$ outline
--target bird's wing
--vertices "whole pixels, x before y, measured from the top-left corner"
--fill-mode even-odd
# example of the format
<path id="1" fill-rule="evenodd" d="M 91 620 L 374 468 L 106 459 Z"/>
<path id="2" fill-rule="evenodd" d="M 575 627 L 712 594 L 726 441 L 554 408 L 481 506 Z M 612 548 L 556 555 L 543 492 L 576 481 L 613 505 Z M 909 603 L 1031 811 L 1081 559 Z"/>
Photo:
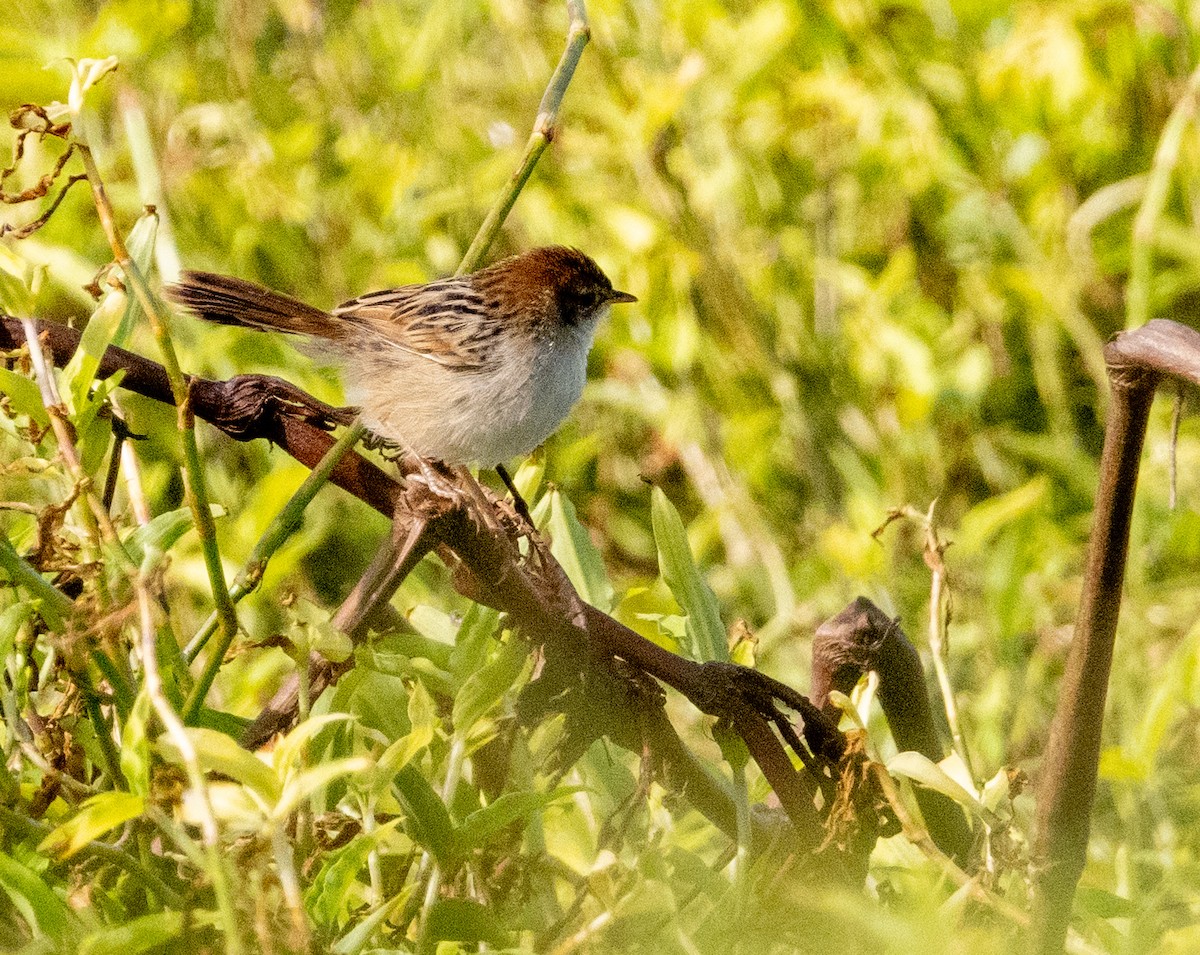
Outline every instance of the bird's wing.
<path id="1" fill-rule="evenodd" d="M 457 371 L 484 370 L 500 360 L 495 348 L 495 337 L 502 332 L 502 325 L 487 308 L 482 297 L 469 283 L 459 279 L 446 279 L 424 285 L 411 285 L 365 294 L 338 306 L 332 313 L 338 319 L 353 324 L 383 343 Z"/>

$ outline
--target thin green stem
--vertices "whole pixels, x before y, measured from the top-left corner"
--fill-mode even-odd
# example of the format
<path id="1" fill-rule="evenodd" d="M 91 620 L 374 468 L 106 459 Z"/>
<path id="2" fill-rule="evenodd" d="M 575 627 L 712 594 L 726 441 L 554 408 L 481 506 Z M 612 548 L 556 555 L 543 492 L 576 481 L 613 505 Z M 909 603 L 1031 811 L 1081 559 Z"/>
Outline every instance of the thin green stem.
<path id="1" fill-rule="evenodd" d="M 366 428 L 359 418 L 348 428 L 308 476 L 256 545 L 246 566 L 236 580 L 228 595 L 231 601 L 239 601 L 259 584 L 269 559 L 300 522 L 304 510 L 327 480 L 339 461 L 362 436 Z M 191 724 L 197 718 L 232 641 L 232 636 L 225 631 L 211 653 L 201 675 L 189 694 L 182 713 L 185 722 Z M 214 614 L 186 648 L 185 655 L 189 662 L 193 660 L 215 629 L 218 615 Z"/>
<path id="2" fill-rule="evenodd" d="M 122 717 L 127 716 L 133 705 L 136 694 L 133 686 L 134 680 L 120 669 L 115 661 L 99 648 L 93 648 L 90 654 L 91 659 L 103 677 L 112 687 L 114 699 L 119 713 Z"/>
<path id="3" fill-rule="evenodd" d="M 125 790 L 129 788 L 120 766 L 120 757 L 112 736 L 112 729 L 105 718 L 96 691 L 89 685 L 85 686 L 76 674 L 76 682 L 80 684 L 89 718 L 93 725 L 103 761 L 105 770 L 116 787 Z"/>
<path id="4" fill-rule="evenodd" d="M 344 456 L 358 441 L 367 430 L 360 418 L 346 429 L 279 512 L 255 545 L 250 556 L 229 590 L 230 599 L 236 603 L 254 590 L 260 583 L 269 561 L 274 554 L 300 524 L 304 511 Z M 184 649 L 184 656 L 188 663 L 194 661 L 219 625 L 218 615 L 214 612 Z M 185 719 L 189 719 L 204 700 L 201 696 L 193 706 L 192 697 L 184 708 Z M 213 656 L 220 662 L 229 646 L 225 643 Z M 207 693 L 208 686 L 203 686 L 203 694 Z M 198 688 L 206 682 L 202 677 Z"/>
<path id="5" fill-rule="evenodd" d="M 564 95 L 590 37 L 590 29 L 583 0 L 567 0 L 569 23 L 566 47 L 543 95 L 537 116 L 520 165 L 486 217 L 459 267 L 457 274 L 465 274 L 478 268 L 529 178 L 540 157 L 554 137 L 559 113 Z"/>
<path id="6" fill-rule="evenodd" d="M 59 590 L 47 581 L 18 553 L 6 534 L 0 529 L 0 570 L 4 571 L 12 583 L 24 588 L 41 602 L 39 613 L 54 632 L 62 633 L 74 610 L 71 600 Z"/>
<path id="7" fill-rule="evenodd" d="M 743 911 L 747 893 L 750 883 L 748 870 L 753 832 L 751 822 L 748 788 L 744 763 L 732 767 L 733 792 L 736 824 L 736 851 L 734 857 L 734 870 L 736 886 L 736 905 L 739 912 Z"/>
<path id="8" fill-rule="evenodd" d="M 429 867 L 429 875 L 423 896 L 418 929 L 418 951 L 427 950 L 427 933 L 429 915 L 438 898 L 443 874 L 440 863 L 427 851 L 422 860 L 422 869 Z M 448 806 L 452 805 L 462 773 L 463 762 L 466 757 L 466 743 L 464 738 L 456 729 L 448 758 L 447 772 L 442 793 L 442 800 Z"/>
<path id="9" fill-rule="evenodd" d="M 478 268 L 529 178 L 540 157 L 551 141 L 548 133 L 538 130 L 530 136 L 521 164 L 489 213 L 468 250 L 458 270 L 458 274 L 464 274 Z"/>
<path id="10" fill-rule="evenodd" d="M 204 859 L 203 868 L 211 879 L 219 923 L 225 936 L 225 951 L 231 955 L 241 955 L 243 948 L 226 859 L 220 851 L 220 834 L 205 778 L 195 749 L 182 721 L 165 696 L 158 661 L 153 606 L 147 585 L 137 588 L 140 624 L 140 645 L 145 691 L 167 735 L 180 754 L 191 788 L 195 792 L 200 818 Z M 154 566 L 161 556 L 152 548 L 147 551 L 143 571 Z"/>
<path id="11" fill-rule="evenodd" d="M 198 534 L 222 632 L 231 643 L 238 628 L 235 608 L 226 587 L 216 536 L 216 529 L 203 476 L 190 404 L 188 382 L 180 367 L 164 313 L 127 249 L 115 223 L 114 214 L 93 155 L 86 141 L 77 133 L 72 138 L 82 160 L 92 191 L 97 212 L 115 258 L 140 305 L 144 309 L 161 352 L 177 410 L 177 424 L 180 432 L 184 455 L 183 475 L 185 494 Z"/>

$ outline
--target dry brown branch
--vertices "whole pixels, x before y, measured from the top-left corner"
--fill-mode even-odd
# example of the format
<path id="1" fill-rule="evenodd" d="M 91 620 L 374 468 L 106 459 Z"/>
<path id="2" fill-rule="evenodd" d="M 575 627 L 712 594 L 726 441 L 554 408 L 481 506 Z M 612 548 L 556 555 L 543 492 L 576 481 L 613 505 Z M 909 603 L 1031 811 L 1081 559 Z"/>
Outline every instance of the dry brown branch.
<path id="1" fill-rule="evenodd" d="M 400 482 L 357 453 L 350 453 L 336 467 L 330 480 L 393 520 L 394 560 L 365 577 L 364 590 L 392 587 L 427 552 L 435 549 L 454 571 L 455 586 L 469 597 L 508 614 L 517 630 L 546 650 L 567 658 L 592 686 L 607 685 L 605 707 L 611 715 L 602 730 L 618 743 L 648 756 L 653 767 L 715 824 L 732 835 L 736 830 L 736 813 L 731 795 L 688 751 L 663 713 L 655 679 L 676 689 L 703 712 L 723 720 L 739 734 L 772 787 L 792 827 L 795 850 L 809 854 L 824 842 L 827 811 L 819 810 L 815 793 L 836 781 L 846 742 L 831 719 L 794 689 L 754 670 L 730 664 L 694 662 L 668 652 L 581 600 L 558 563 L 507 503 L 484 489 L 490 515 L 477 515 L 469 495 L 454 501 L 431 493 L 424 484 Z M 327 406 L 279 378 L 251 375 L 224 381 L 188 379 L 193 414 L 238 440 L 265 437 L 310 468 L 319 462 L 333 441 L 328 431 L 349 419 L 346 411 Z M 97 373 L 101 378 L 123 368 L 122 386 L 151 398 L 171 403 L 172 392 L 163 367 L 136 354 L 109 348 Z M 248 733 L 247 742 L 259 743 L 296 719 L 297 687 L 287 683 Z M 312 694 L 317 694 L 353 665 L 353 657 L 339 665 L 313 657 L 308 676 Z M 59 325 L 43 324 L 39 330 L 51 341 L 57 361 L 69 360 L 79 333 Z M 348 600 L 339 622 L 357 641 L 365 637 L 368 619 L 352 609 L 372 607 L 371 600 Z M 20 322 L 4 319 L 0 347 L 15 348 L 23 342 Z M 828 850 L 831 858 L 863 849 L 857 841 L 842 839 Z M 802 718 L 803 740 L 792 728 L 785 709 Z M 844 860 L 832 868 L 822 863 L 822 871 L 859 871 Z M 801 772 L 794 768 L 788 747 L 804 762 Z M 529 538 L 528 556 L 522 557 L 518 537 Z M 758 819 L 753 827 L 759 842 L 765 830 Z"/>

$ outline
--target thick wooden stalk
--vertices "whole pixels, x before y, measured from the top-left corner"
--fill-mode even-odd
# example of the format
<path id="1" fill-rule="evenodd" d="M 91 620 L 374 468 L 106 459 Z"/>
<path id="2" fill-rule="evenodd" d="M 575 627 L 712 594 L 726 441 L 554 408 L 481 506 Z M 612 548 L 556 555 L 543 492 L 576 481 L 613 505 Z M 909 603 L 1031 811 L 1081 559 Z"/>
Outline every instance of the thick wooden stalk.
<path id="1" fill-rule="evenodd" d="M 1045 758 L 1039 790 L 1035 853 L 1033 939 L 1035 951 L 1044 955 L 1061 951 L 1069 924 L 1074 893 L 1086 862 L 1091 813 L 1097 778 L 1103 715 L 1113 653 L 1139 462 L 1155 387 L 1166 377 L 1200 385 L 1200 333 L 1179 323 L 1155 319 L 1134 331 L 1119 335 L 1104 348 L 1112 391 L 1093 526 L 1078 618 Z"/>
<path id="2" fill-rule="evenodd" d="M 1112 390 L 1089 553 L 1078 617 L 1043 765 L 1037 824 L 1034 921 L 1037 952 L 1061 952 L 1069 920 L 1073 896 L 1086 861 L 1091 812 L 1096 786 L 1104 710 L 1119 612 L 1138 471 L 1149 412 L 1159 375 L 1149 372 L 1113 369 L 1110 364 Z"/>

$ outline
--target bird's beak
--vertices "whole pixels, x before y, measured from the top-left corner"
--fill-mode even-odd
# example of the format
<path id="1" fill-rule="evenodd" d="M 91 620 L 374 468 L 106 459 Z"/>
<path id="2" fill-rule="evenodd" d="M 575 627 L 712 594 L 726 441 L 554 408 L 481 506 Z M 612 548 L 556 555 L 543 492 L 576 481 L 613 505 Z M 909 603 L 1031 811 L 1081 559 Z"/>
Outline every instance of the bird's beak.
<path id="1" fill-rule="evenodd" d="M 611 303 L 634 303 L 638 301 L 637 297 L 629 293 L 617 290 L 613 290 L 608 295 L 608 301 Z"/>

